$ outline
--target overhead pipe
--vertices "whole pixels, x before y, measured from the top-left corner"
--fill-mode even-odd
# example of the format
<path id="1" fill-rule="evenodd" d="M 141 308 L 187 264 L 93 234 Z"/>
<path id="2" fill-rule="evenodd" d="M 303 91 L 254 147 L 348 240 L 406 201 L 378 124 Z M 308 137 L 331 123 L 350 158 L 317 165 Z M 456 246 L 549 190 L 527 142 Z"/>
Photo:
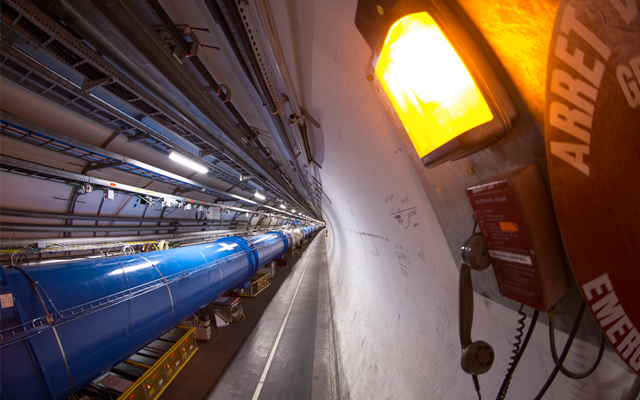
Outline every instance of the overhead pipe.
<path id="1" fill-rule="evenodd" d="M 0 222 L 0 230 L 4 231 L 21 232 L 104 232 L 133 231 L 160 231 L 165 230 L 174 231 L 195 230 L 210 227 L 215 227 L 223 225 L 246 225 L 249 221 L 235 221 L 233 222 L 213 222 L 205 224 L 191 224 L 185 225 L 181 224 L 165 225 L 155 225 L 151 226 L 145 225 L 115 225 L 111 226 L 89 225 L 56 225 L 34 224 L 12 223 Z"/>
<path id="2" fill-rule="evenodd" d="M 135 81 L 134 86 L 140 85 L 161 103 L 153 107 L 170 108 L 172 118 L 183 124 L 200 139 L 233 156 L 233 160 L 256 177 L 261 176 L 257 172 L 263 171 L 277 183 L 271 184 L 268 180 L 260 181 L 276 192 L 282 191 L 302 203 L 300 195 L 287 190 L 286 181 L 280 174 L 272 174 L 269 166 L 251 146 L 244 146 L 244 142 L 235 133 L 238 126 L 218 107 L 211 107 L 212 103 L 195 77 L 189 77 L 186 71 L 175 65 L 168 56 L 162 41 L 150 24 L 145 23 L 138 10 L 127 2 L 120 2 L 109 0 L 99 2 L 95 1 L 62 0 L 56 3 L 56 18 L 71 27 L 95 48 L 105 55 L 115 67 L 123 71 Z M 222 131 L 226 132 L 227 136 L 235 146 L 231 146 L 212 132 L 209 125 L 194 117 L 193 108 L 175 101 L 176 98 L 186 99 Z M 140 59 L 153 64 L 160 69 L 141 71 L 134 61 Z M 252 162 L 249 163 L 234 150 L 236 146 L 247 154 Z M 168 81 L 173 89 L 157 83 Z M 168 91 L 175 98 L 165 96 Z M 134 47 L 134 53 L 129 53 Z"/>
<path id="3" fill-rule="evenodd" d="M 268 0 L 255 0 L 250 2 L 253 13 L 256 17 L 256 20 L 262 23 L 262 29 L 266 36 L 266 42 L 275 62 L 277 66 L 276 70 L 285 86 L 294 114 L 289 116 L 290 124 L 297 126 L 304 146 L 304 150 L 309 164 L 308 168 L 311 170 L 313 163 L 319 168 L 322 166 L 314 159 L 314 151 L 310 140 L 309 131 L 305 121 L 309 121 L 319 129 L 321 125 L 302 107 L 298 99 L 295 88 L 292 82 L 282 48 L 271 8 Z M 296 134 L 295 135 L 296 142 L 299 142 Z M 301 176 L 303 171 L 302 167 L 298 166 L 301 170 Z M 308 188 L 310 194 L 312 189 Z M 316 203 L 316 211 L 318 211 Z"/>
<path id="4" fill-rule="evenodd" d="M 318 128 L 320 128 L 319 123 L 306 112 L 301 106 L 297 96 L 296 91 L 291 79 L 280 41 L 273 15 L 268 0 L 256 0 L 251 3 L 254 14 L 259 16 L 258 20 L 262 22 L 264 31 L 267 35 L 267 43 L 277 65 L 277 71 L 286 88 L 289 100 L 294 112 L 293 118 L 289 117 L 291 122 L 298 125 L 309 163 L 316 163 L 313 156 L 313 151 L 309 140 L 307 127 L 305 121 L 307 119 Z"/>
<path id="5" fill-rule="evenodd" d="M 187 57 L 193 67 L 216 93 L 227 111 L 233 116 L 238 124 L 234 124 L 231 120 L 225 118 L 224 113 L 219 113 L 219 118 L 215 118 L 210 112 L 210 103 L 207 107 L 207 96 L 202 95 L 207 91 L 198 90 L 196 96 L 188 96 L 191 102 L 213 121 L 225 134 L 233 142 L 246 153 L 254 162 L 262 167 L 265 173 L 281 184 L 280 179 L 285 181 L 294 192 L 287 191 L 285 186 L 281 188 L 286 193 L 293 194 L 293 198 L 301 198 L 297 190 L 278 167 L 276 162 L 272 157 L 269 150 L 259 140 L 255 141 L 259 150 L 267 160 L 269 165 L 278 171 L 280 175 L 271 173 L 266 166 L 253 150 L 252 146 L 243 146 L 244 141 L 236 134 L 235 126 L 239 125 L 243 139 L 251 141 L 254 135 L 252 130 L 240 112 L 231 101 L 230 92 L 227 87 L 226 92 L 221 89 L 225 86 L 217 82 L 197 55 L 192 52 L 191 45 L 187 41 L 157 0 L 147 0 L 145 3 L 153 13 L 162 23 L 176 44 Z M 124 16 L 119 13 L 116 17 L 105 11 L 105 15 L 109 18 L 117 17 L 117 21 Z"/>
<path id="6" fill-rule="evenodd" d="M 105 255 L 100 253 L 96 254 L 84 255 L 54 257 L 50 258 L 44 258 L 28 259 L 23 265 L 19 264 L 19 266 L 27 267 L 28 268 L 39 265 L 54 264 L 59 264 L 65 262 L 96 259 L 105 258 Z M 118 256 L 123 254 L 115 254 L 112 256 Z M 18 262 L 24 261 L 19 259 L 18 259 Z M 115 249 L 119 249 L 116 246 Z"/>
<path id="7" fill-rule="evenodd" d="M 287 151 L 297 166 L 299 172 L 300 182 L 306 191 L 309 192 L 309 183 L 304 175 L 303 166 L 298 157 L 300 153 L 295 150 L 294 146 L 300 147 L 296 135 L 292 136 L 295 143 L 291 143 L 287 130 L 280 118 L 274 115 L 280 110 L 281 103 L 277 105 L 269 93 L 268 85 L 262 76 L 259 62 L 252 49 L 251 40 L 244 28 L 245 24 L 234 1 L 225 0 L 219 1 L 205 0 L 205 4 L 214 18 L 218 22 L 245 71 L 254 87 L 262 99 L 272 116 L 274 124 L 281 136 Z M 229 18 L 223 17 L 225 11 Z M 261 142 L 256 139 L 257 144 Z"/>
<path id="8" fill-rule="evenodd" d="M 42 75 L 48 80 L 82 98 L 99 109 L 113 115 L 139 130 L 149 135 L 156 141 L 163 144 L 169 148 L 180 149 L 184 152 L 189 153 L 189 146 L 185 147 L 186 143 L 180 144 L 174 140 L 168 139 L 161 133 L 151 126 L 136 119 L 91 93 L 82 91 L 82 87 L 72 82 L 67 78 L 50 68 L 14 47 L 2 42 L 0 47 L 2 47 L 2 52 L 28 69 L 37 71 L 36 75 Z M 199 137 L 203 135 L 202 131 L 192 125 L 182 117 L 165 108 L 163 112 L 168 114 L 170 118 L 175 118 L 187 131 L 192 132 Z M 206 162 L 208 167 L 230 178 L 234 178 L 233 174 L 211 162 L 203 159 L 202 162 Z M 129 78 L 120 75 L 113 78 L 130 89 L 134 86 L 133 82 L 128 80 Z M 20 10 L 26 15 L 30 15 L 32 10 L 26 10 L 22 7 Z M 230 152 L 229 154 L 234 156 L 236 161 L 240 160 L 239 155 Z M 154 103 L 153 107 L 158 107 L 158 103 Z M 36 16 L 38 19 L 42 16 Z"/>
<path id="9" fill-rule="evenodd" d="M 26 399 L 63 399 L 104 373 L 233 287 L 244 287 L 261 267 L 284 254 L 291 245 L 292 232 L 274 232 L 249 238 L 229 237 L 210 243 L 156 252 L 52 265 L 37 266 L 25 269 L 16 266 L 0 270 L 0 293 L 3 297 L 3 304 L 13 304 L 0 309 L 2 328 L 0 332 L 1 388 L 3 400 Z M 321 227 L 314 226 L 297 229 L 306 237 Z"/>
<path id="10" fill-rule="evenodd" d="M 60 238 L 21 238 L 15 239 L 11 238 L 5 239 L 0 239 L 0 246 L 5 247 L 10 247 L 29 246 L 35 243 L 48 244 L 52 244 L 64 246 L 100 244 L 107 242 L 112 243 L 118 243 L 135 241 L 139 242 L 164 240 L 173 241 L 178 241 L 186 239 L 194 239 L 224 235 L 236 235 L 240 232 L 236 229 L 228 229 L 226 230 L 217 230 L 177 233 L 171 233 L 156 235 L 134 235 L 124 236 L 94 237 Z M 48 249 L 45 251 L 49 252 L 52 250 Z M 243 231 L 243 233 L 252 233 Z"/>
<path id="11" fill-rule="evenodd" d="M 89 255 L 69 256 L 46 258 L 29 259 L 27 267 L 48 264 L 57 264 L 65 262 L 85 260 L 102 258 L 106 257 L 102 254 L 93 254 Z M 302 233 L 294 235 L 293 231 L 283 231 L 285 232 L 274 231 L 285 236 L 287 243 L 286 248 L 289 248 L 297 246 L 299 242 L 299 238 L 302 237 Z M 247 241 L 253 242 L 253 238 L 248 236 Z M 114 245 L 110 248 L 116 248 L 120 247 Z M 115 254 L 112 256 L 118 256 L 122 254 Z M 195 243 L 194 245 L 203 243 Z M 189 244 L 185 245 L 189 247 Z"/>
<path id="12" fill-rule="evenodd" d="M 35 218 L 42 219 L 69 219 L 78 220 L 101 221 L 130 222 L 165 222 L 169 223 L 194 222 L 194 218 L 164 218 L 142 217 L 115 216 L 82 214 L 70 213 L 64 213 L 44 212 L 5 208 L 0 208 L 0 217 L 12 216 L 13 217 Z"/>

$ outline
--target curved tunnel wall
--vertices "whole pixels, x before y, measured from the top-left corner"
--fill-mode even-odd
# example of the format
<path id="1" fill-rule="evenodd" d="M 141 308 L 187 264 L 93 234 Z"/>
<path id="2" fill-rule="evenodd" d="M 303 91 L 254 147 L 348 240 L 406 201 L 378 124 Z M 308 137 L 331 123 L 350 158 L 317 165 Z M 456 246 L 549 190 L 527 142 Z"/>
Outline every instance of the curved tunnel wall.
<path id="1" fill-rule="evenodd" d="M 248 238 L 230 237 L 211 243 L 157 252 L 19 269 L 11 268 L 2 271 L 0 293 L 13 299 L 14 307 L 1 308 L 2 337 L 0 353 L 2 374 L 2 399 L 48 398 L 60 400 L 105 372 L 230 289 L 248 282 L 259 268 L 280 257 L 287 251 L 297 234 L 307 237 L 320 227 L 307 227 L 291 232 L 273 232 Z M 11 329 L 19 324 L 23 328 Z"/>

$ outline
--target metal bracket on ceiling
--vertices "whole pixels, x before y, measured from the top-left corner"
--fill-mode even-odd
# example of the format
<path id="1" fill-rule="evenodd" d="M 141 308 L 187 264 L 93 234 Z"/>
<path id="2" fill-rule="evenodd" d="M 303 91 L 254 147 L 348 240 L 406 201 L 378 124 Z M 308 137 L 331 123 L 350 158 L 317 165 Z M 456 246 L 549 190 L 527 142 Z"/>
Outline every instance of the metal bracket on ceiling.
<path id="1" fill-rule="evenodd" d="M 191 188 L 177 188 L 171 193 L 175 195 L 180 195 L 185 193 L 195 191 Z M 188 202 L 187 204 L 189 204 Z"/>
<path id="2" fill-rule="evenodd" d="M 95 170 L 99 170 L 103 169 L 116 167 L 124 165 L 124 161 L 114 161 L 116 162 L 100 163 L 94 163 L 94 165 L 86 166 L 84 169 L 85 173 L 89 171 Z"/>
<path id="3" fill-rule="evenodd" d="M 222 101 L 224 103 L 225 103 L 231 100 L 231 90 L 227 86 L 223 84 L 219 84 L 218 87 L 217 94 Z M 226 91 L 227 92 L 223 92 L 223 87 Z"/>
<path id="4" fill-rule="evenodd" d="M 209 155 L 213 155 L 219 153 L 223 153 L 223 151 L 222 150 L 214 149 L 200 149 L 199 152 L 199 157 L 202 158 Z"/>
<path id="5" fill-rule="evenodd" d="M 285 103 L 289 102 L 289 100 L 288 96 L 284 93 L 281 94 L 281 99 L 276 105 L 276 110 L 271 112 L 269 112 L 273 115 L 275 115 L 279 113 L 282 107 Z"/>
<path id="6" fill-rule="evenodd" d="M 176 25 L 176 29 L 177 27 L 181 31 L 184 36 L 188 36 L 191 35 L 193 30 L 197 30 L 202 31 L 209 33 L 210 33 L 210 30 L 206 28 L 192 27 L 188 25 Z"/>
<path id="7" fill-rule="evenodd" d="M 196 56 L 201 48 L 211 48 L 217 50 L 222 50 L 217 46 L 208 45 L 200 43 L 199 39 L 194 31 L 198 30 L 210 33 L 209 29 L 203 28 L 191 27 L 187 25 L 176 25 L 176 28 L 179 29 L 182 34 L 187 42 L 189 46 L 189 50 L 185 57 L 189 58 L 193 56 Z M 164 28 L 164 26 L 161 27 Z"/>
<path id="8" fill-rule="evenodd" d="M 217 86 L 207 86 L 203 87 L 203 93 L 209 92 L 210 91 L 214 91 L 219 97 L 222 102 L 225 103 L 231 100 L 231 90 L 224 84 L 220 84 L 216 87 Z M 222 91 L 224 87 L 225 91 Z"/>
<path id="9" fill-rule="evenodd" d="M 298 116 L 294 115 L 296 114 L 291 114 L 289 117 L 289 125 L 292 126 L 296 124 L 296 123 L 302 119 L 303 120 L 304 120 L 302 117 Z"/>
<path id="10" fill-rule="evenodd" d="M 128 142 L 134 142 L 147 139 L 151 139 L 151 137 L 149 134 L 145 133 L 138 133 L 132 136 L 127 139 Z"/>
<path id="11" fill-rule="evenodd" d="M 106 78 L 98 79 L 93 79 L 85 78 L 82 85 L 81 91 L 86 93 L 97 87 L 103 86 L 103 85 L 111 83 L 113 79 L 109 77 L 104 77 Z"/>
<path id="12" fill-rule="evenodd" d="M 320 128 L 321 127 L 319 123 L 303 108 L 301 106 L 300 108 L 302 112 L 302 116 L 318 128 Z"/>

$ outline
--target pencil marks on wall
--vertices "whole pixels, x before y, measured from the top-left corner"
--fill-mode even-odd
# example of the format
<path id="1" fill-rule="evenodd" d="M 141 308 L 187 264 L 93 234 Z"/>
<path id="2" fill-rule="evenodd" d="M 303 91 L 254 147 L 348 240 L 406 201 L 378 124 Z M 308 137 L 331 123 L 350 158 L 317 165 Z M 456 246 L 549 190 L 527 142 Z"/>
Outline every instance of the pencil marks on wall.
<path id="1" fill-rule="evenodd" d="M 390 211 L 392 218 L 405 229 L 416 228 L 419 224 L 417 211 L 415 206 L 413 206 L 408 196 L 400 198 L 393 193 L 386 197 L 385 198 L 385 202 Z"/>
<path id="2" fill-rule="evenodd" d="M 409 271 L 412 265 L 410 259 L 409 255 L 408 255 L 400 248 L 396 246 L 396 250 L 395 253 L 398 260 L 398 265 L 401 273 L 404 277 L 408 277 L 409 275 Z"/>

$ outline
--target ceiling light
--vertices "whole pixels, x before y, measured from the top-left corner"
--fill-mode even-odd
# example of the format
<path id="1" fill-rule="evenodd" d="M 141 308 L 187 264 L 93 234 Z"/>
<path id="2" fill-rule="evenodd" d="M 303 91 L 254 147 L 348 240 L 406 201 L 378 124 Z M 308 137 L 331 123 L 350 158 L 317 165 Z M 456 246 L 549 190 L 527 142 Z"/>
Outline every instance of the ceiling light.
<path id="1" fill-rule="evenodd" d="M 230 207 L 226 207 L 230 210 L 242 212 L 249 213 L 253 213 L 253 211 L 251 210 L 246 209 L 238 207 L 228 206 Z"/>
<path id="2" fill-rule="evenodd" d="M 265 196 L 258 191 L 256 191 L 254 195 L 257 198 L 261 200 L 265 200 L 266 198 Z"/>
<path id="3" fill-rule="evenodd" d="M 295 213 L 295 209 L 291 209 L 291 212 L 294 213 Z"/>
<path id="4" fill-rule="evenodd" d="M 283 204 L 281 204 L 280 207 L 281 208 L 286 210 L 286 206 Z"/>
<path id="5" fill-rule="evenodd" d="M 169 154 L 169 158 L 200 173 L 208 173 L 208 168 L 184 156 L 183 155 L 172 150 Z"/>
<path id="6" fill-rule="evenodd" d="M 517 112 L 506 92 L 475 43 L 459 21 L 455 20 L 445 4 L 426 2 L 417 7 L 407 0 L 399 0 L 396 5 L 380 13 L 376 1 L 364 0 L 358 4 L 356 24 L 374 51 L 374 69 L 377 80 L 383 89 L 395 111 L 418 155 L 426 166 L 431 167 L 446 161 L 463 157 L 481 149 L 504 136 Z M 378 29 L 365 29 L 366 22 L 372 22 Z"/>

